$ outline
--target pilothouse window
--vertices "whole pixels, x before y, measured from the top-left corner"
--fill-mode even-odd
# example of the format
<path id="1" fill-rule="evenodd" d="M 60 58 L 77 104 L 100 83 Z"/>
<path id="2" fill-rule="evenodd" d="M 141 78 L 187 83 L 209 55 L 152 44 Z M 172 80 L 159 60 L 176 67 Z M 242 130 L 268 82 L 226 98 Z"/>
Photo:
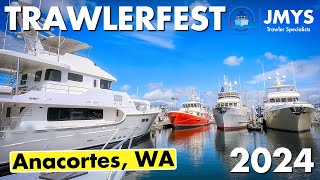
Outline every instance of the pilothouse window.
<path id="1" fill-rule="evenodd" d="M 103 80 L 101 78 L 100 83 L 100 88 L 103 89 L 111 89 L 111 84 L 112 82 L 111 81 Z"/>
<path id="2" fill-rule="evenodd" d="M 97 81 L 98 80 L 94 79 L 93 86 L 96 87 L 97 85 Z"/>
<path id="3" fill-rule="evenodd" d="M 78 74 L 70 73 L 68 73 L 68 80 L 80 82 L 83 82 L 83 76 Z"/>
<path id="4" fill-rule="evenodd" d="M 38 71 L 35 73 L 35 77 L 34 81 L 37 82 L 41 81 L 42 71 Z"/>
<path id="5" fill-rule="evenodd" d="M 77 120 L 94 120 L 103 119 L 103 110 L 101 109 L 97 109 L 79 108 L 48 108 L 47 119 L 49 121 L 58 121 Z"/>
<path id="6" fill-rule="evenodd" d="M 6 117 L 10 117 L 11 115 L 11 107 L 8 107 L 6 113 Z"/>
<path id="7" fill-rule="evenodd" d="M 59 82 L 61 81 L 61 71 L 52 69 L 47 69 L 45 75 L 45 80 L 47 80 Z"/>
<path id="8" fill-rule="evenodd" d="M 21 80 L 20 85 L 25 85 L 27 81 L 27 76 L 28 78 L 27 74 L 23 74 L 21 77 Z"/>

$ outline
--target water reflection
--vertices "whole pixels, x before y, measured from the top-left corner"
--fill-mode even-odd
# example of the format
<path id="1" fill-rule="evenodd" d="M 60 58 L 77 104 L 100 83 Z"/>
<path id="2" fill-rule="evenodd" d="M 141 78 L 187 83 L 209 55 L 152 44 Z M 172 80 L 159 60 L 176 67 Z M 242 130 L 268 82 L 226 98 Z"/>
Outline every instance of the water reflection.
<path id="1" fill-rule="evenodd" d="M 150 136 L 145 137 L 138 142 L 135 142 L 133 145 L 132 149 L 146 149 L 155 148 L 155 141 L 153 131 L 152 133 L 151 131 Z M 127 180 L 140 179 L 145 176 L 148 176 L 150 172 L 151 171 L 127 171 L 125 177 L 122 179 Z"/>
<path id="2" fill-rule="evenodd" d="M 303 133 L 296 133 L 268 130 L 267 134 L 260 132 L 247 132 L 247 130 L 224 132 L 216 129 L 214 125 L 209 126 L 183 130 L 172 130 L 172 129 L 152 131 L 150 139 L 134 147 L 135 148 L 177 148 L 178 168 L 173 171 L 150 171 L 130 172 L 126 175 L 125 179 L 180 179 L 210 179 L 214 178 L 223 179 L 313 179 L 318 179 L 320 176 L 320 154 L 319 150 L 320 144 L 320 127 L 312 127 L 311 131 Z M 283 158 L 272 158 L 272 166 L 266 174 L 259 174 L 254 172 L 249 161 L 246 165 L 250 167 L 250 173 L 230 173 L 231 169 L 238 163 L 241 157 L 237 158 L 230 158 L 230 152 L 237 147 L 242 147 L 248 150 L 250 154 L 258 147 L 263 147 L 268 149 L 272 155 L 274 150 L 280 147 L 285 147 L 291 150 L 293 158 L 289 166 L 293 166 L 294 161 L 298 155 L 302 148 L 312 148 L 312 160 L 315 164 L 315 168 L 313 168 L 312 173 L 304 173 L 304 168 L 293 168 L 293 173 L 273 173 L 273 171 L 279 164 Z M 263 157 L 258 159 L 262 166 Z"/>
<path id="3" fill-rule="evenodd" d="M 245 135 L 246 137 L 248 133 L 247 130 L 233 131 L 226 131 L 216 130 L 214 142 L 215 146 L 215 147 L 214 151 L 218 154 L 215 156 L 217 156 L 223 165 L 223 169 L 222 170 L 226 176 L 225 178 L 231 178 L 230 176 L 230 172 L 233 167 L 240 161 L 240 156 L 237 158 L 232 158 L 231 159 L 230 154 L 234 148 L 241 147 L 246 147 L 246 140 Z"/>
<path id="4" fill-rule="evenodd" d="M 196 166 L 199 162 L 203 154 L 204 147 L 206 142 L 206 138 L 208 137 L 210 129 L 210 126 L 203 126 L 201 127 L 192 128 L 188 129 L 174 130 L 171 131 L 169 136 L 168 141 L 171 146 L 176 148 L 178 151 L 183 150 L 187 150 L 190 154 L 190 158 L 191 156 Z"/>

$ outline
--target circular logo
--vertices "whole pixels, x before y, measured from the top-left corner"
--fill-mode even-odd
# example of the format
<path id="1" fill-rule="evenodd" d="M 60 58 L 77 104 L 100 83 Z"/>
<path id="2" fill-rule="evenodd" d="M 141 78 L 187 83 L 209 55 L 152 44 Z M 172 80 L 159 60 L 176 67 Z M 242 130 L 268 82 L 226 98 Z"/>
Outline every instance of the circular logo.
<path id="1" fill-rule="evenodd" d="M 254 20 L 254 16 L 253 12 L 247 7 L 242 6 L 234 8 L 230 13 L 229 18 L 229 27 L 230 27 L 238 31 L 246 31 L 249 29 L 253 29 L 255 25 Z"/>

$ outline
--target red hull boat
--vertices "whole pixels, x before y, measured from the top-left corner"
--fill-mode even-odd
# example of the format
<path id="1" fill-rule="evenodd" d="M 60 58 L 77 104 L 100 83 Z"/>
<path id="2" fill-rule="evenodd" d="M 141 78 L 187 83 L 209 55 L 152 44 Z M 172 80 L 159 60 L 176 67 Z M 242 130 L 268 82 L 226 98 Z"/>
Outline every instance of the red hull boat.
<path id="1" fill-rule="evenodd" d="M 180 128 L 187 127 L 196 127 L 206 125 L 210 124 L 209 123 L 209 118 L 207 117 L 202 117 L 194 115 L 187 113 L 176 111 L 170 111 L 172 112 L 168 112 L 168 117 L 170 121 L 173 125 L 175 127 L 182 127 Z"/>
<path id="2" fill-rule="evenodd" d="M 169 119 L 175 128 L 181 128 L 196 127 L 206 125 L 210 124 L 209 123 L 209 115 L 207 110 L 200 101 L 199 98 L 196 97 L 194 92 L 193 91 L 191 100 L 192 101 L 181 104 L 184 106 L 179 110 L 181 111 L 171 111 L 167 113 Z"/>

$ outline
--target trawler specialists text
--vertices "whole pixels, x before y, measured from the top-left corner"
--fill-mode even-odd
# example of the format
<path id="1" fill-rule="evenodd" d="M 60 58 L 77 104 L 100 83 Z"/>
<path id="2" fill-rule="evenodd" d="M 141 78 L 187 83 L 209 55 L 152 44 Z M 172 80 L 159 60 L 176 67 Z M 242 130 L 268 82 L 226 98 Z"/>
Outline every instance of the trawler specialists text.
<path id="1" fill-rule="evenodd" d="M 282 33 L 283 32 L 290 33 L 305 32 L 311 32 L 311 29 L 306 27 L 283 27 L 277 26 L 279 27 L 267 27 L 267 32 L 278 32 Z"/>

